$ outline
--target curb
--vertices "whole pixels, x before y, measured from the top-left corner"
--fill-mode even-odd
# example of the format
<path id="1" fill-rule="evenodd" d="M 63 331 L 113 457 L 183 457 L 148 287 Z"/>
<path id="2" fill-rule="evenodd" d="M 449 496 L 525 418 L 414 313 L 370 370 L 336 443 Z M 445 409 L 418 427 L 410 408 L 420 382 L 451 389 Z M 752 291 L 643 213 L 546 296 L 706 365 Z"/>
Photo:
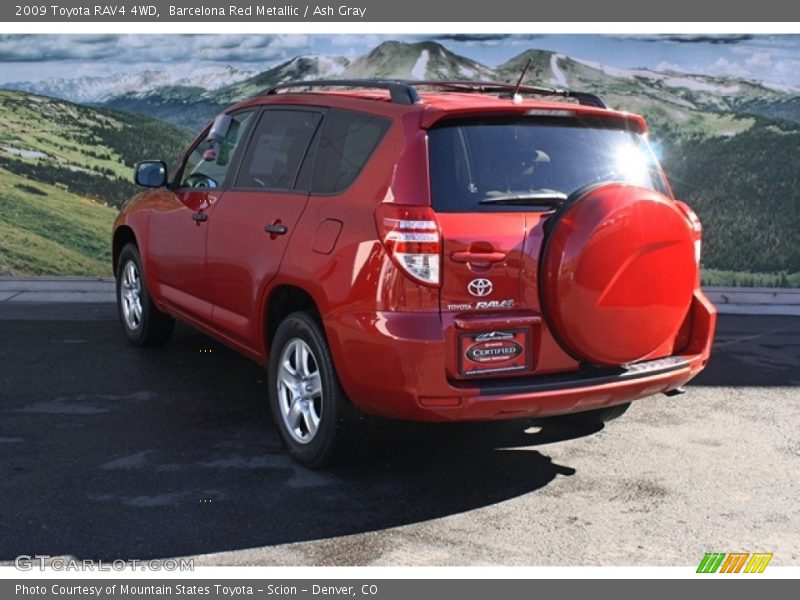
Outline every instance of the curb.
<path id="1" fill-rule="evenodd" d="M 707 296 L 716 306 L 720 314 L 780 315 L 800 316 L 800 289 L 776 288 L 741 288 L 707 287 L 703 289 Z"/>
<path id="2" fill-rule="evenodd" d="M 39 303 L 103 303 L 116 301 L 115 281 L 111 278 L 59 277 L 0 277 L 0 302 Z"/>
<path id="3" fill-rule="evenodd" d="M 113 278 L 65 277 L 0 277 L 0 302 L 39 303 L 103 303 L 116 301 L 115 282 Z M 704 291 L 708 297 L 716 306 L 720 314 L 775 315 L 800 316 L 800 289 L 770 288 L 745 288 L 705 287 Z"/>

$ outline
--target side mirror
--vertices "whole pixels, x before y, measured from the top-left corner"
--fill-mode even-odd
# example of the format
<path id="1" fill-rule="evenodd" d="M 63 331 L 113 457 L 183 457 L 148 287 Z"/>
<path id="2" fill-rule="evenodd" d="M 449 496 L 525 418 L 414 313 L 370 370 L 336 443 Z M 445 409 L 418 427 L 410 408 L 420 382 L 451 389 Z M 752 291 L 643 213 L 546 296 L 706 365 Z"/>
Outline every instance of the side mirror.
<path id="1" fill-rule="evenodd" d="M 135 168 L 134 180 L 136 184 L 141 186 L 155 188 L 161 187 L 167 185 L 167 169 L 166 164 L 162 161 L 144 161 L 137 164 Z"/>

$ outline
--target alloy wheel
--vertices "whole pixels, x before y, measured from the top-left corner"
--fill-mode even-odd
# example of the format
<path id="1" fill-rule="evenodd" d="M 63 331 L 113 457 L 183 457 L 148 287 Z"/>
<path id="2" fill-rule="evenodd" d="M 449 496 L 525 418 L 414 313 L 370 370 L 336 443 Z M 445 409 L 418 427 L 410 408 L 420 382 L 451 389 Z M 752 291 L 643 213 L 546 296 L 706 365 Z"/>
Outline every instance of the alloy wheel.
<path id="1" fill-rule="evenodd" d="M 284 347 L 280 357 L 277 380 L 278 399 L 281 417 L 286 430 L 294 440 L 301 444 L 308 444 L 313 440 L 319 428 L 322 409 L 322 382 L 317 360 L 308 344 L 300 338 L 293 338 Z"/>
<path id="2" fill-rule="evenodd" d="M 120 294 L 120 298 L 123 316 L 126 326 L 133 331 L 137 330 L 141 326 L 142 320 L 142 284 L 139 270 L 135 262 L 131 260 L 125 264 L 123 270 Z"/>

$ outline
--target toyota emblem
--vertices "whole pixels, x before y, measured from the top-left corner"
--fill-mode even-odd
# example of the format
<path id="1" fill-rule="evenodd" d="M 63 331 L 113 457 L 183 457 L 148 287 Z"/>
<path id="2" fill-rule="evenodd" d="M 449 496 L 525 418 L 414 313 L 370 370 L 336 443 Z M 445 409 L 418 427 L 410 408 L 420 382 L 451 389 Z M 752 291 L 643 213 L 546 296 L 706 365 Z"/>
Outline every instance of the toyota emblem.
<path id="1" fill-rule="evenodd" d="M 470 294 L 477 297 L 485 297 L 492 293 L 493 289 L 493 285 L 491 281 L 483 278 L 474 279 L 468 283 L 467 289 Z"/>

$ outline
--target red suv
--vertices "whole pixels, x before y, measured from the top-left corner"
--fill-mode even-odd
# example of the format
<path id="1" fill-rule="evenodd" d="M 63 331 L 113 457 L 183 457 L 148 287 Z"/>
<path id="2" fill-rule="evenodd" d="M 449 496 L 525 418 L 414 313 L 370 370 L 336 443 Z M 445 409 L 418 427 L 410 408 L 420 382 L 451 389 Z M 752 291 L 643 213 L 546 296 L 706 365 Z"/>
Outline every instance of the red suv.
<path id="1" fill-rule="evenodd" d="M 675 394 L 707 364 L 717 313 L 699 288 L 701 225 L 689 206 L 675 199 L 649 146 L 643 117 L 607 109 L 596 96 L 564 90 L 471 82 L 365 81 L 300 82 L 282 85 L 225 111 L 199 136 L 172 172 L 159 160 L 137 164 L 136 183 L 152 188 L 127 201 L 113 227 L 113 257 L 120 317 L 128 339 L 141 347 L 166 343 L 178 317 L 268 368 L 269 404 L 289 453 L 306 466 L 322 467 L 348 456 L 363 440 L 371 415 L 426 421 L 487 420 L 580 413 L 599 421 L 616 417 L 635 399 L 659 393 Z"/>

